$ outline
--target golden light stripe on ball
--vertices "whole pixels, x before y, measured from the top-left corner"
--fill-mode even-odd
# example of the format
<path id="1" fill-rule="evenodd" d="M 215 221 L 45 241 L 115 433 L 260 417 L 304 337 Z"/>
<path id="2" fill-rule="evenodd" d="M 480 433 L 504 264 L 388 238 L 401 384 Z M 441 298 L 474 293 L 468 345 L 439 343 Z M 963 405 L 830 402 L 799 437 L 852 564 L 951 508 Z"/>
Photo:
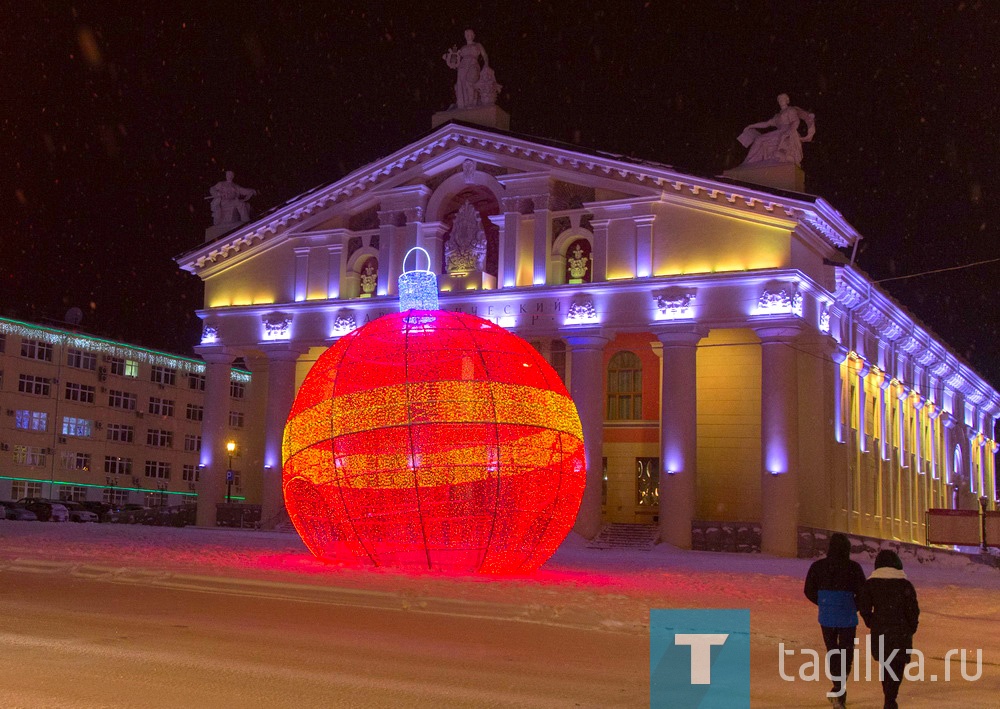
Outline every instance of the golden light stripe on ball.
<path id="1" fill-rule="evenodd" d="M 495 456 L 495 448 L 480 444 L 434 452 L 421 452 L 418 475 L 421 486 L 447 485 L 479 481 L 498 475 L 502 477 L 521 474 L 550 465 L 554 453 L 564 456 L 571 456 L 584 446 L 581 440 L 549 429 L 540 429 L 500 448 L 500 459 L 490 464 L 491 470 L 486 469 L 483 462 L 489 460 L 491 453 Z M 330 451 L 322 448 L 307 448 L 296 453 L 292 462 L 297 474 L 319 485 L 331 484 L 351 488 L 413 488 L 415 479 L 408 455 L 396 452 L 344 455 L 332 456 Z"/>
<path id="2" fill-rule="evenodd" d="M 283 459 L 287 460 L 301 450 L 328 439 L 331 434 L 338 436 L 418 423 L 472 423 L 528 425 L 559 430 L 582 439 L 582 429 L 572 399 L 560 393 L 519 385 L 485 381 L 438 381 L 395 385 L 336 397 L 332 400 L 326 400 L 300 413 L 287 424 L 283 441 Z"/>

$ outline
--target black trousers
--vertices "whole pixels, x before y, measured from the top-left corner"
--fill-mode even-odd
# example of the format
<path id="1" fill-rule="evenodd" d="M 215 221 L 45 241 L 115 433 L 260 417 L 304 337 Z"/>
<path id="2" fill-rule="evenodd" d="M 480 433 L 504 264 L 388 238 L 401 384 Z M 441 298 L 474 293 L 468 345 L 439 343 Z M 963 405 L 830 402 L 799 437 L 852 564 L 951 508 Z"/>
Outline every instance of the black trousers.
<path id="1" fill-rule="evenodd" d="M 846 680 L 852 671 L 856 627 L 831 627 L 821 626 L 823 637 L 827 652 L 834 651 L 841 651 L 830 656 L 830 673 L 833 678 L 832 692 L 839 693 L 840 698 L 846 698 Z"/>
<path id="2" fill-rule="evenodd" d="M 888 658 L 895 649 L 895 654 L 887 664 L 890 671 L 885 671 L 881 678 L 884 700 L 884 709 L 898 709 L 897 698 L 903 678 L 903 674 L 908 663 L 909 655 L 908 650 L 912 643 L 912 638 L 906 638 L 895 635 L 880 635 L 872 631 L 872 652 L 876 659 L 881 660 L 883 656 Z M 882 639 L 880 655 L 880 638 Z"/>

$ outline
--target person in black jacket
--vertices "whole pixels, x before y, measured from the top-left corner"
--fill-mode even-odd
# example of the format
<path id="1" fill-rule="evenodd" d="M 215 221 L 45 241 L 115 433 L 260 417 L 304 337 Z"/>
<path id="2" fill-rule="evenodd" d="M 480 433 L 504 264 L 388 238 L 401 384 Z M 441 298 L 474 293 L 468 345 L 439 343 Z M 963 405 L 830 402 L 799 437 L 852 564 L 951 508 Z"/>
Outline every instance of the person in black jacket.
<path id="1" fill-rule="evenodd" d="M 905 575 L 899 555 L 890 550 L 881 550 L 875 559 L 875 570 L 866 582 L 859 597 L 858 606 L 860 613 L 871 633 L 872 648 L 879 663 L 884 697 L 884 709 L 898 709 L 897 698 L 914 636 L 918 627 L 919 609 L 915 588 Z"/>
<path id="2" fill-rule="evenodd" d="M 857 600 L 865 581 L 864 572 L 858 563 L 850 559 L 850 542 L 844 533 L 834 533 L 830 538 L 826 557 L 815 562 L 809 567 L 804 586 L 804 593 L 809 600 L 818 606 L 818 618 L 830 663 L 830 674 L 834 684 L 827 696 L 835 707 L 843 707 L 846 702 L 846 680 L 851 671 L 854 652 L 854 643 L 857 624 Z"/>

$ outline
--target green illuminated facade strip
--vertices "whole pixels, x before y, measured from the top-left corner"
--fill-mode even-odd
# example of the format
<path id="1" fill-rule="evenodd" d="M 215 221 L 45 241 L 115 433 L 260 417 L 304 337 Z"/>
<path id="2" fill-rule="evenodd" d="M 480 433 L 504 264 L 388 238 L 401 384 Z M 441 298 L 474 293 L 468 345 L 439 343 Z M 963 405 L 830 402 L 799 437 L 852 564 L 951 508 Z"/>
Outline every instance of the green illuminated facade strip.
<path id="1" fill-rule="evenodd" d="M 198 492 L 189 492 L 133 487 L 117 486 L 67 481 L 21 477 L 9 476 L 0 476 L 0 480 L 33 482 L 45 484 L 118 490 L 170 495 L 178 495 L 188 497 L 198 497 Z M 246 497 L 234 495 L 230 499 L 244 501 Z"/>

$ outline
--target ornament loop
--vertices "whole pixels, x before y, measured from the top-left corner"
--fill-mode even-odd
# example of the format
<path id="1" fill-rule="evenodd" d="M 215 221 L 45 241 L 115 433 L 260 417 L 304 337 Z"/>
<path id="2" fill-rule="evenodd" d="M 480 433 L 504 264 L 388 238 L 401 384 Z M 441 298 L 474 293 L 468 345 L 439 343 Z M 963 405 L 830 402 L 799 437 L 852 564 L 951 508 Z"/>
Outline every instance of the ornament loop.
<path id="1" fill-rule="evenodd" d="M 410 273 L 406 269 L 406 262 L 412 252 L 417 251 L 423 253 L 427 262 L 427 267 L 424 269 L 419 269 L 418 266 L 419 262 L 416 256 L 414 256 L 415 267 L 413 271 L 418 271 L 431 272 L 430 265 L 430 260 L 429 253 L 421 247 L 415 246 L 408 250 L 402 261 L 403 273 Z"/>

